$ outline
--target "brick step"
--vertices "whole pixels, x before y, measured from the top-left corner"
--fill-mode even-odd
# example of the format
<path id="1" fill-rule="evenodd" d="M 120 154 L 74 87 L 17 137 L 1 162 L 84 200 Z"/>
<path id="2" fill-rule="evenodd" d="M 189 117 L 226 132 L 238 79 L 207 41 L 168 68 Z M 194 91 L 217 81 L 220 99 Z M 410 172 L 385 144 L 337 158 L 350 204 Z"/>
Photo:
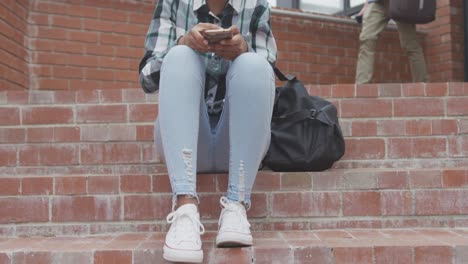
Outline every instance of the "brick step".
<path id="1" fill-rule="evenodd" d="M 30 98 L 23 101 L 14 101 L 10 103 L 9 99 L 4 99 L 8 103 L 0 104 L 0 110 L 3 116 L 9 117 L 2 121 L 2 125 L 15 126 L 25 126 L 32 127 L 40 125 L 64 125 L 71 126 L 75 124 L 118 123 L 129 123 L 152 122 L 157 115 L 157 95 L 145 95 L 138 90 L 131 90 L 93 91 L 92 95 L 99 98 L 81 100 L 79 94 L 85 92 L 47 91 L 30 93 Z M 433 97 L 420 96 L 416 97 L 406 97 L 382 96 L 357 98 L 353 97 L 341 97 L 328 98 L 338 107 L 339 115 L 342 119 L 351 118 L 401 118 L 414 117 L 453 118 L 466 115 L 468 111 L 466 106 L 468 101 L 468 91 L 463 95 L 450 96 L 444 95 Z M 103 99 L 101 95 L 110 92 L 124 94 L 129 93 L 138 98 L 120 99 L 113 100 Z M 70 93 L 66 96 L 72 97 L 64 100 L 53 93 Z M 33 99 L 52 94 L 52 99 Z M 5 93 L 12 93 L 12 91 L 6 91 Z"/>
<path id="2" fill-rule="evenodd" d="M 403 98 L 422 97 L 451 97 L 468 96 L 468 83 L 456 82 L 445 82 L 443 83 L 401 83 L 367 84 L 360 85 L 352 84 L 333 84 L 329 85 L 305 84 L 310 94 L 320 96 L 327 98 L 354 98 L 399 97 Z M 120 102 L 129 103 L 151 101 L 156 98 L 155 94 L 146 94 L 138 87 L 130 87 L 126 88 L 113 89 L 73 90 L 10 90 L 0 91 L 0 104 L 18 105 L 19 104 L 60 104 L 81 103 L 85 104 L 90 103 L 118 103 Z"/>
<path id="3" fill-rule="evenodd" d="M 468 229 L 400 229 L 378 230 L 372 229 L 350 230 L 333 230 L 264 232 L 254 232 L 254 246 L 241 248 L 216 248 L 214 244 L 215 232 L 208 232 L 203 237 L 204 263 L 287 263 L 336 264 L 340 263 L 357 264 L 383 264 L 392 263 L 431 264 L 460 264 L 468 262 Z M 105 236 L 69 237 L 4 237 L 0 238 L 0 264 L 15 264 L 32 263 L 49 264 L 56 263 L 79 264 L 129 264 L 168 263 L 162 259 L 162 249 L 165 233 L 115 233 Z"/>
<path id="4" fill-rule="evenodd" d="M 140 122 L 116 123 L 109 123 L 105 121 L 101 123 L 87 124 L 69 124 L 71 125 L 57 124 L 15 125 L 9 126 L 5 125 L 0 128 L 0 144 L 17 144 L 21 145 L 26 144 L 57 143 L 86 143 L 109 142 L 145 142 L 153 140 L 153 122 L 156 116 L 152 114 Z M 454 137 L 468 134 L 468 118 L 464 116 L 452 117 L 400 117 L 384 118 L 380 117 L 370 118 L 359 118 L 353 117 L 349 118 L 341 117 L 340 122 L 344 136 L 350 139 L 372 138 L 379 139 L 417 138 L 419 137 L 423 138 Z"/>
<path id="5" fill-rule="evenodd" d="M 86 169 L 87 166 L 114 165 L 144 165 L 159 164 L 161 161 L 152 142 L 107 142 L 85 143 L 57 143 L 51 142 L 39 144 L 0 144 L 0 174 L 7 174 L 16 171 L 32 171 L 47 167 L 64 166 L 73 170 Z M 340 162 L 336 163 L 335 168 L 390 168 L 397 167 L 412 168 L 468 166 L 468 134 L 453 136 L 407 137 L 387 138 L 383 137 L 373 138 L 346 138 L 346 151 Z M 61 168 L 53 169 L 49 169 L 60 171 Z"/>
<path id="6" fill-rule="evenodd" d="M 153 122 L 157 115 L 157 95 L 145 95 L 140 89 L 120 89 L 116 90 L 70 91 L 0 91 L 0 115 L 7 117 L 0 121 L 0 173 L 7 167 L 26 167 L 26 170 L 39 166 L 79 166 L 117 164 L 151 164 L 160 162 L 152 143 Z M 336 104 L 340 112 L 341 122 L 347 143 L 347 151 L 337 168 L 376 167 L 427 167 L 433 165 L 441 167 L 467 165 L 468 147 L 468 84 L 460 83 L 441 83 L 437 84 L 335 85 L 313 85 L 308 87 L 312 93 L 328 97 Z"/>
<path id="7" fill-rule="evenodd" d="M 112 163 L 107 159 L 108 163 L 85 165 L 58 165 L 54 166 L 50 165 L 34 166 L 0 166 L 0 177 L 27 176 L 58 175 L 78 175 L 87 174 L 91 175 L 122 174 L 151 174 L 166 173 L 167 169 L 164 163 L 163 164 L 155 154 L 147 154 L 152 155 L 149 161 L 130 164 L 120 163 Z M 356 160 L 343 158 L 332 166 L 332 170 L 340 169 L 373 170 L 401 168 L 412 170 L 417 170 L 447 168 L 459 168 L 468 167 L 468 157 L 446 158 L 429 158 L 383 159 L 370 159 Z M 43 155 L 43 160 L 48 159 L 52 159 L 60 154 L 54 156 L 49 153 Z M 105 154 L 112 155 L 113 151 L 106 151 Z M 14 159 L 14 154 L 11 158 Z"/>
<path id="8" fill-rule="evenodd" d="M 117 90 L 65 91 L 6 91 L 0 92 L 0 110 L 3 116 L 9 117 L 1 121 L 3 125 L 32 127 L 40 125 L 62 125 L 110 123 L 131 123 L 152 122 L 157 115 L 158 94 L 145 94 L 139 89 L 119 89 Z M 419 93 L 415 92 L 407 95 L 403 92 L 394 93 L 387 89 L 388 84 L 382 85 L 322 85 L 310 86 L 311 93 L 320 94 L 332 101 L 339 109 L 339 115 L 342 119 L 351 118 L 398 118 L 417 117 L 452 118 L 465 116 L 468 111 L 468 83 L 445 83 L 441 84 L 419 84 L 426 88 L 430 87 L 441 88 L 444 92 L 427 92 Z M 331 90 L 329 94 L 314 93 L 313 90 Z M 408 86 L 396 84 L 396 88 Z M 418 84 L 409 84 L 409 86 L 418 86 Z M 360 90 L 367 91 L 361 95 Z"/>
<path id="9" fill-rule="evenodd" d="M 10 167 L 6 174 L 18 168 L 33 169 L 33 167 L 62 166 L 79 166 L 117 164 L 151 164 L 160 162 L 152 143 L 153 123 L 157 115 L 157 95 L 146 95 L 138 89 L 122 89 L 116 90 L 72 91 L 0 91 L 0 170 Z M 373 167 L 426 167 L 436 163 L 438 167 L 453 161 L 452 166 L 465 166 L 468 153 L 468 85 L 463 83 L 442 83 L 438 84 L 333 85 L 322 85 L 308 86 L 312 93 L 330 97 L 339 108 L 343 132 L 346 138 L 347 150 L 338 168 Z"/>
<path id="10" fill-rule="evenodd" d="M 334 170 L 316 173 L 287 173 L 259 172 L 253 192 L 252 205 L 249 216 L 259 230 L 307 229 L 326 228 L 357 228 L 370 227 L 374 228 L 397 227 L 468 227 L 468 168 L 449 169 L 400 170 L 396 169 L 366 169 Z M 160 231 L 166 228 L 165 217 L 171 209 L 171 190 L 167 174 L 162 172 L 151 174 L 120 174 L 57 176 L 17 176 L 0 178 L 0 234 L 16 235 L 29 233 L 46 234 L 73 234 L 77 235 L 121 231 Z M 205 174 L 198 176 L 197 189 L 200 195 L 202 218 L 208 222 L 207 230 L 216 230 L 216 222 L 220 212 L 219 199 L 227 190 L 227 174 Z"/>

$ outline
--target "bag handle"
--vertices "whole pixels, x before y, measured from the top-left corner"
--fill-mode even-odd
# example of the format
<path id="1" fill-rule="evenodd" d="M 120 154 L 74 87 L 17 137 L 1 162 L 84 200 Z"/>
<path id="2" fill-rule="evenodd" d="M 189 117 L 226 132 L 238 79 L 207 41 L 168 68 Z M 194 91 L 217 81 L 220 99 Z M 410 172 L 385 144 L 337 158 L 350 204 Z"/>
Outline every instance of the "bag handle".
<path id="1" fill-rule="evenodd" d="M 296 79 L 296 76 L 288 74 L 289 75 L 284 75 L 276 65 L 272 64 L 271 66 L 272 66 L 275 73 L 275 74 L 279 80 L 284 81 L 292 81 Z"/>

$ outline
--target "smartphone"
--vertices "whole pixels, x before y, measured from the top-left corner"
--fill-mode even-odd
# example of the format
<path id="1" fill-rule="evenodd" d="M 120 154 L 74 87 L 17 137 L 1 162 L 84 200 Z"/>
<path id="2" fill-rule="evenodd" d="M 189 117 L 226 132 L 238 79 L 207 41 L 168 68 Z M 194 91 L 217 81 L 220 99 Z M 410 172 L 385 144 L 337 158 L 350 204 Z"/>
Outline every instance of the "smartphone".
<path id="1" fill-rule="evenodd" d="M 222 40 L 226 39 L 230 39 L 234 36 L 233 35 L 230 29 L 216 29 L 212 30 L 207 30 L 201 31 L 201 33 L 205 39 L 207 39 L 209 43 L 216 43 Z"/>

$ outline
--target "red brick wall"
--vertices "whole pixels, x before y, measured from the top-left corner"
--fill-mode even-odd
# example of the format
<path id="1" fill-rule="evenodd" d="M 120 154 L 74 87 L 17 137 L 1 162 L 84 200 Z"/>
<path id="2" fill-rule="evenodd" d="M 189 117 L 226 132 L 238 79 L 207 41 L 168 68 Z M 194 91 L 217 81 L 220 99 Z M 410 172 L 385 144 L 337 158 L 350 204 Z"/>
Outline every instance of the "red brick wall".
<path id="1" fill-rule="evenodd" d="M 144 37 L 154 9 L 156 0 L 132 1 L 122 1 L 112 0 L 106 1 L 84 0 L 77 1 L 37 0 L 29 0 L 28 37 L 26 44 L 30 51 L 29 78 L 27 73 L 26 52 L 21 44 L 26 32 L 26 21 L 27 14 L 25 0 L 19 1 L 8 0 L 1 3 L 2 21 L 14 19 L 16 21 L 2 24 L 16 29 L 7 36 L 16 35 L 12 39 L 18 38 L 13 49 L 6 47 L 2 40 L 2 56 L 14 56 L 16 63 L 9 65 L 6 77 L 2 77 L 2 89 L 25 88 L 47 90 L 70 90 L 126 88 L 139 88 L 137 72 L 138 63 L 143 53 Z M 359 44 L 358 38 L 360 29 L 357 24 L 338 23 L 313 19 L 273 15 L 272 20 L 273 30 L 278 42 L 279 50 L 279 65 L 284 71 L 297 74 L 305 82 L 315 84 L 354 83 L 355 67 Z M 448 36 L 439 37 L 445 44 L 435 45 L 437 31 L 462 27 L 448 25 L 443 15 L 438 22 L 430 27 L 427 50 L 430 71 L 433 76 L 432 81 L 448 81 L 461 80 L 462 66 L 455 57 L 457 49 L 461 49 L 461 44 L 453 42 L 451 36 L 463 37 L 455 31 Z M 378 43 L 378 51 L 376 61 L 375 82 L 410 82 L 408 60 L 400 49 L 397 31 L 391 29 L 382 33 Z M 440 15 L 449 8 L 440 4 Z M 454 11 L 462 1 L 454 1 Z M 462 17 L 456 12 L 448 17 Z M 13 72 L 20 77 L 15 79 L 9 72 Z M 447 59 L 450 66 L 444 66 Z M 13 53 L 4 50 L 16 50 Z M 423 45 L 425 39 L 422 33 Z"/>
<path id="2" fill-rule="evenodd" d="M 438 9 L 436 21 L 427 25 L 421 27 L 428 32 L 426 43 L 426 54 L 429 72 L 431 77 L 431 81 L 448 81 L 446 80 L 461 81 L 464 79 L 464 54 L 463 10 L 463 0 L 437 0 Z"/>
<path id="3" fill-rule="evenodd" d="M 0 3 L 0 68 L 1 75 L 0 82 L 0 90 L 21 89 L 28 88 L 28 69 L 27 65 L 28 56 L 25 44 L 27 33 L 27 18 L 28 10 L 27 5 L 28 0 L 2 0 Z"/>
<path id="4" fill-rule="evenodd" d="M 69 1 L 65 2 L 53 1 L 36 1 L 32 3 L 30 13 L 31 28 L 30 37 L 30 48 L 32 52 L 33 73 L 31 85 L 31 89 L 49 89 L 53 90 L 62 89 L 100 89 L 138 87 L 137 79 L 138 79 L 137 71 L 139 60 L 143 53 L 143 46 L 144 36 L 155 4 L 138 1 Z"/>

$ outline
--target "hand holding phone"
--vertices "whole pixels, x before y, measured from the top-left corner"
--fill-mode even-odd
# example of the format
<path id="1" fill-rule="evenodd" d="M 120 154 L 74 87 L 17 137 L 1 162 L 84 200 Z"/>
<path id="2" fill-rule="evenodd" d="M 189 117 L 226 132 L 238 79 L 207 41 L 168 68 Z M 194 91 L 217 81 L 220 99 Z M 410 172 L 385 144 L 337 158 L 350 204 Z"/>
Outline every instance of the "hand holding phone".
<path id="1" fill-rule="evenodd" d="M 240 33 L 238 26 L 233 25 L 228 30 L 232 33 L 231 38 L 222 40 L 219 42 L 210 44 L 211 48 L 211 51 L 218 55 L 227 60 L 233 60 L 243 53 L 248 52 L 248 45 L 246 41 Z"/>
<path id="2" fill-rule="evenodd" d="M 230 30 L 232 29 L 209 29 L 201 31 L 202 36 L 211 44 L 220 42 L 221 40 L 230 39 L 233 37 L 233 32 Z"/>
<path id="3" fill-rule="evenodd" d="M 177 44 L 180 45 L 186 45 L 195 50 L 199 52 L 204 53 L 209 52 L 211 48 L 209 45 L 208 41 L 202 34 L 203 31 L 208 30 L 220 29 L 220 27 L 216 25 L 209 23 L 199 23 L 190 29 L 190 31 L 188 32 L 180 38 L 178 40 Z"/>

